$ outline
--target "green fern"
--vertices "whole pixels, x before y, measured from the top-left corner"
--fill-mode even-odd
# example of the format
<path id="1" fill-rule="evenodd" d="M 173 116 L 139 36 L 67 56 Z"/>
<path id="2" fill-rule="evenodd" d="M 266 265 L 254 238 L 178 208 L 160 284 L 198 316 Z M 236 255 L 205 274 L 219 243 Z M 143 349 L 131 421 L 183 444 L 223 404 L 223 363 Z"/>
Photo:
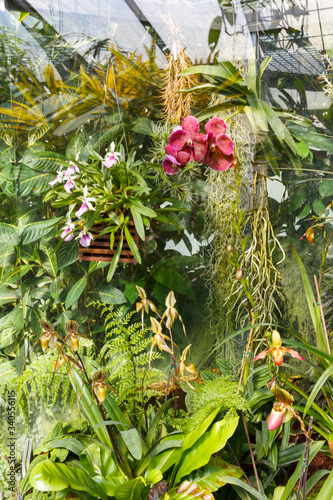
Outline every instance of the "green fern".
<path id="1" fill-rule="evenodd" d="M 108 375 L 108 382 L 117 392 L 121 400 L 125 403 L 128 412 L 131 417 L 135 419 L 139 419 L 149 400 L 156 395 L 155 391 L 146 389 L 150 382 L 157 380 L 160 373 L 157 369 L 152 369 L 149 377 L 148 373 L 149 355 L 149 351 L 151 344 L 151 329 L 144 326 L 143 331 L 141 323 L 135 322 L 133 323 L 132 319 L 135 312 L 131 311 L 124 315 L 124 307 L 115 308 L 113 305 L 106 305 L 95 301 L 93 305 L 101 310 L 101 315 L 104 316 L 105 334 L 104 344 L 101 350 L 101 355 L 105 364 L 104 369 Z M 162 357 L 159 352 L 152 353 L 152 361 Z"/>

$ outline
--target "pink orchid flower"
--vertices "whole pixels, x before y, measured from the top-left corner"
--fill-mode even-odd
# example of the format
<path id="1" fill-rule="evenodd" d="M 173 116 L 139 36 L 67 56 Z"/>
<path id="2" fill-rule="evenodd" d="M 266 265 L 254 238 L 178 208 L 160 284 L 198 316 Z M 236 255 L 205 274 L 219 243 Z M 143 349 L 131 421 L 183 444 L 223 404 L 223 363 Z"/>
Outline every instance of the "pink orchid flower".
<path id="1" fill-rule="evenodd" d="M 122 156 L 121 155 L 120 153 L 115 151 L 115 144 L 113 141 L 110 146 L 110 152 L 106 154 L 104 161 L 101 163 L 107 168 L 109 168 L 118 163 L 118 157 Z"/>
<path id="2" fill-rule="evenodd" d="M 52 181 L 48 183 L 52 188 L 53 188 L 56 183 L 59 183 L 63 181 L 64 179 L 64 172 L 60 171 L 57 171 L 57 177 Z"/>
<path id="3" fill-rule="evenodd" d="M 79 243 L 84 247 L 89 247 L 91 242 L 93 239 L 93 237 L 91 233 L 87 231 L 84 230 L 80 232 L 78 238 L 77 236 L 77 240 L 79 237 L 80 239 Z"/>
<path id="4" fill-rule="evenodd" d="M 275 364 L 279 366 L 283 363 L 284 354 L 289 353 L 293 357 L 304 361 L 304 357 L 303 359 L 298 352 L 292 349 L 289 349 L 282 346 L 282 341 L 279 333 L 275 329 L 272 334 L 272 341 L 273 347 L 258 354 L 254 359 L 255 362 L 259 359 L 264 359 L 268 354 L 272 354 Z"/>
<path id="5" fill-rule="evenodd" d="M 213 169 L 219 171 L 224 171 L 226 170 L 235 163 L 235 158 L 233 154 L 234 144 L 230 137 L 225 133 L 227 128 L 224 120 L 218 117 L 215 117 L 206 124 L 205 128 L 208 138 L 208 145 L 206 154 L 202 161 L 203 163 L 208 165 Z"/>
<path id="6" fill-rule="evenodd" d="M 269 416 L 267 424 L 268 430 L 272 431 L 277 429 L 283 422 L 286 412 L 286 405 L 283 403 L 274 403 L 273 407 Z"/>
<path id="7" fill-rule="evenodd" d="M 178 173 L 179 167 L 181 164 L 172 156 L 168 154 L 163 158 L 162 165 L 164 170 L 167 174 L 172 175 Z"/>
<path id="8" fill-rule="evenodd" d="M 207 137 L 205 134 L 199 133 L 199 121 L 193 116 L 189 116 L 184 119 L 181 126 L 175 127 L 169 138 L 169 144 L 176 152 L 177 157 L 175 158 L 184 166 L 189 160 L 193 159 L 197 162 L 200 162 L 205 156 L 208 146 L 207 141 Z M 178 156 L 181 152 L 183 156 Z M 170 150 L 166 153 L 171 154 Z"/>
<path id="9" fill-rule="evenodd" d="M 65 185 L 64 186 L 65 191 L 69 194 L 71 194 L 71 190 L 77 185 L 73 182 L 73 178 L 69 177 L 67 177 L 68 179 Z"/>
<path id="10" fill-rule="evenodd" d="M 75 228 L 75 224 L 72 223 L 70 219 L 69 219 L 63 229 L 63 231 L 60 236 L 65 241 L 69 241 L 73 239 L 73 234 L 69 234 Z"/>
<path id="11" fill-rule="evenodd" d="M 86 184 L 84 187 L 82 201 L 83 199 L 83 202 L 81 206 L 77 212 L 74 214 L 78 217 L 76 218 L 80 218 L 82 215 L 84 213 L 89 210 L 95 210 L 95 209 L 91 203 L 92 201 L 96 201 L 96 198 L 92 197 L 88 197 L 88 188 Z"/>

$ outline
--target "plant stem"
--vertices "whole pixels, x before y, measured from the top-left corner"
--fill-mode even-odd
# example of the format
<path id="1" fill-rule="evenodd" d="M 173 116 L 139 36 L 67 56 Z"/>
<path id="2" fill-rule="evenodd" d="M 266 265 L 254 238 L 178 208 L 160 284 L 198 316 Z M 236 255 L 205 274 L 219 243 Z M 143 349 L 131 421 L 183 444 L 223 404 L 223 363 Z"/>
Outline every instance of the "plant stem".
<path id="1" fill-rule="evenodd" d="M 252 463 L 256 479 L 258 490 L 260 494 L 262 493 L 261 488 L 260 482 L 257 469 L 256 466 L 254 457 L 250 440 L 249 432 L 248 431 L 246 422 L 245 417 L 243 411 L 241 413 L 244 427 L 246 435 L 250 453 Z"/>
<path id="2" fill-rule="evenodd" d="M 303 458 L 302 468 L 300 477 L 299 482 L 297 494 L 297 499 L 295 500 L 300 500 L 301 490 L 303 490 L 303 492 L 302 496 L 303 500 L 306 500 L 306 484 L 308 472 L 309 453 L 310 449 L 310 443 L 311 439 L 310 438 L 312 430 L 312 426 L 313 418 L 312 415 L 309 420 L 308 432 L 306 436 L 306 444 L 304 453 Z"/>
<path id="3" fill-rule="evenodd" d="M 321 301 L 320 289 L 318 283 L 316 275 L 314 275 L 314 279 L 317 293 L 317 299 L 320 309 L 322 322 L 327 346 L 328 353 L 331 354 L 331 351 L 328 337 L 326 325 L 324 316 L 323 309 Z"/>
<path id="4" fill-rule="evenodd" d="M 249 486 L 253 487 L 253 486 L 245 472 L 242 468 L 231 446 L 228 440 L 227 443 L 227 444 L 230 451 L 237 465 L 242 471 L 245 478 L 249 485 Z"/>

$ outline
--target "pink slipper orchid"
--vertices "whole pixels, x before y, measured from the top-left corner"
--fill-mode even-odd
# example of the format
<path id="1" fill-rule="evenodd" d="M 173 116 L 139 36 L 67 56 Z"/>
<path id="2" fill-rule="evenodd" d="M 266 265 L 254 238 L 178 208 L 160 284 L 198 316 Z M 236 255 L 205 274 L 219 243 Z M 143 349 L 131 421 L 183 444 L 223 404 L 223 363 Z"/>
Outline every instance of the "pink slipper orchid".
<path id="1" fill-rule="evenodd" d="M 120 153 L 115 151 L 115 144 L 113 141 L 110 146 L 110 152 L 107 153 L 103 162 L 102 163 L 106 168 L 110 168 L 111 167 L 119 161 L 118 159 L 121 155 Z"/>
<path id="2" fill-rule="evenodd" d="M 255 362 L 260 359 L 264 359 L 268 354 L 272 354 L 275 363 L 278 367 L 283 363 L 284 353 L 289 353 L 293 357 L 304 361 L 304 357 L 303 359 L 298 352 L 292 349 L 289 349 L 282 346 L 282 341 L 279 333 L 275 329 L 272 334 L 272 341 L 273 347 L 258 354 L 254 359 Z"/>

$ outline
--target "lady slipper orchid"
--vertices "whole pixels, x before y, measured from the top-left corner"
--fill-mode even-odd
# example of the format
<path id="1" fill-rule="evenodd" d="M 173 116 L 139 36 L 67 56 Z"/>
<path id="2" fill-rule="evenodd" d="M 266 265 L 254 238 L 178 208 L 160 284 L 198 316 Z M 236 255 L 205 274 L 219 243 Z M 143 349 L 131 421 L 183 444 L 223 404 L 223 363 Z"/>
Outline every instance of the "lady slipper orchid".
<path id="1" fill-rule="evenodd" d="M 111 167 L 115 164 L 118 163 L 118 157 L 122 156 L 121 155 L 120 153 L 115 151 L 115 144 L 113 141 L 110 146 L 110 152 L 107 153 L 103 162 L 102 163 L 106 168 L 110 168 Z"/>
<path id="2" fill-rule="evenodd" d="M 76 218 L 80 218 L 82 214 L 89 210 L 96 210 L 90 202 L 92 201 L 96 201 L 96 198 L 92 197 L 88 197 L 88 188 L 86 184 L 84 187 L 82 201 L 83 199 L 83 202 L 81 206 L 77 212 L 74 214 L 78 217 Z"/>
<path id="3" fill-rule="evenodd" d="M 154 334 L 152 338 L 152 343 L 149 355 L 149 372 L 150 374 L 151 359 L 154 347 L 157 346 L 162 352 L 162 350 L 171 354 L 172 356 L 173 352 L 169 347 L 168 347 L 165 341 L 165 339 L 170 340 L 170 338 L 162 333 L 162 328 L 161 323 L 160 323 L 154 318 L 152 317 L 150 318 L 151 322 L 151 327 Z"/>
<path id="4" fill-rule="evenodd" d="M 196 372 L 195 368 L 193 364 L 187 365 L 186 360 L 186 356 L 191 346 L 191 344 L 190 344 L 183 350 L 178 367 L 176 371 L 176 376 L 179 372 L 182 379 L 187 385 L 194 390 L 195 390 L 188 380 L 186 380 L 184 372 L 185 370 L 191 374 L 195 374 Z"/>
<path id="5" fill-rule="evenodd" d="M 264 359 L 268 354 L 272 354 L 275 364 L 279 367 L 283 362 L 284 354 L 289 353 L 293 357 L 304 361 L 304 357 L 303 359 L 298 352 L 292 349 L 289 349 L 282 346 L 282 341 L 279 333 L 275 329 L 272 334 L 272 341 L 273 347 L 258 354 L 254 359 L 255 362 L 259 359 Z"/>
<path id="6" fill-rule="evenodd" d="M 273 431 L 277 429 L 282 423 L 286 423 L 294 417 L 299 421 L 302 430 L 307 437 L 311 439 L 307 432 L 303 421 L 294 409 L 293 410 L 292 404 L 294 403 L 294 399 L 292 395 L 285 390 L 275 386 L 271 389 L 278 402 L 274 403 L 273 407 L 269 416 L 267 424 L 268 430 Z"/>
<path id="7" fill-rule="evenodd" d="M 79 234 L 77 238 L 77 239 L 80 238 L 80 239 L 79 243 L 84 247 L 89 247 L 91 242 L 93 239 L 93 235 L 89 232 L 85 230 L 82 230 Z"/>

